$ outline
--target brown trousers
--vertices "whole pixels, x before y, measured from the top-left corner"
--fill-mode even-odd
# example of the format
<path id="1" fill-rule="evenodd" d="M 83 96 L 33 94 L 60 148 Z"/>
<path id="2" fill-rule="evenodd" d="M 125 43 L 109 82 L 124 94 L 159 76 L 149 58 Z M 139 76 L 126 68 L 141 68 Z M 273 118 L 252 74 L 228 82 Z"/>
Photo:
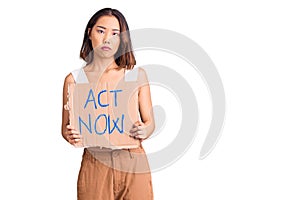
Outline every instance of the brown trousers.
<path id="1" fill-rule="evenodd" d="M 151 174 L 147 158 L 142 146 L 135 149 L 112 150 L 110 149 L 103 149 L 96 151 L 90 150 L 90 148 L 85 148 L 84 151 L 80 170 L 78 178 L 77 189 L 77 194 L 78 200 L 153 200 L 153 192 Z"/>

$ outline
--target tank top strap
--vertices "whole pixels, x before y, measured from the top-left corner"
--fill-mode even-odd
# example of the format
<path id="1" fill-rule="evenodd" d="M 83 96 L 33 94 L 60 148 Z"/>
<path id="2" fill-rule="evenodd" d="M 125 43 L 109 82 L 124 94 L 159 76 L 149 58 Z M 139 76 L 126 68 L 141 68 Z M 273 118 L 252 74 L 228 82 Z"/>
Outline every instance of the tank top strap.
<path id="1" fill-rule="evenodd" d="M 78 68 L 80 69 L 77 69 L 71 72 L 74 79 L 75 83 L 89 83 L 88 79 L 86 75 L 86 73 L 85 73 L 83 68 Z"/>
<path id="2" fill-rule="evenodd" d="M 125 72 L 124 81 L 126 82 L 137 81 L 138 77 L 138 68 L 135 68 L 130 70 L 126 69 L 125 68 Z"/>

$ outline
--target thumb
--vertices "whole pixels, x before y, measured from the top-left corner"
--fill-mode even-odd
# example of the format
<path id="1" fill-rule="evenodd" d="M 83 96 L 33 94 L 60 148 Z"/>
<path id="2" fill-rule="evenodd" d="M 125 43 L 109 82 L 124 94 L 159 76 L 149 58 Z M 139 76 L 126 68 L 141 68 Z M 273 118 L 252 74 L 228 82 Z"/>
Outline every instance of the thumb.
<path id="1" fill-rule="evenodd" d="M 135 122 L 133 127 L 139 126 L 143 126 L 144 124 L 144 123 L 140 121 L 137 121 Z"/>

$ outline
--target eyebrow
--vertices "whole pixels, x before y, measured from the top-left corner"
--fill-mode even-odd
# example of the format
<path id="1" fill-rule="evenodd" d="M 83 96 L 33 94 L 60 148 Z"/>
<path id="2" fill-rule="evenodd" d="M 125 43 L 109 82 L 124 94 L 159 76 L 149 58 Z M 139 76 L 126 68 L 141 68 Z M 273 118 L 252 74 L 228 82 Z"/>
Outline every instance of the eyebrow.
<path id="1" fill-rule="evenodd" d="M 96 26 L 103 29 L 108 29 L 106 27 L 102 26 Z M 111 29 L 114 31 L 121 31 L 118 29 Z"/>

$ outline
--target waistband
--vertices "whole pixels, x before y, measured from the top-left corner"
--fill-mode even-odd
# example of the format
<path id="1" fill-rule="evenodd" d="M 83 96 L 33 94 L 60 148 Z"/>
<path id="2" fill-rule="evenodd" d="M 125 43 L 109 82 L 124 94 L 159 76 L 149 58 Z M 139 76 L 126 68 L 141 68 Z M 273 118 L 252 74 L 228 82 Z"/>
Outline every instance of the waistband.
<path id="1" fill-rule="evenodd" d="M 134 156 L 130 149 L 115 149 L 103 148 L 99 150 L 95 151 L 91 151 L 89 148 L 85 148 L 84 151 L 84 157 L 91 160 L 110 160 L 113 158 L 119 157 L 126 158 L 134 158 Z"/>
<path id="2" fill-rule="evenodd" d="M 133 173 L 146 173 L 150 172 L 150 168 L 148 162 L 147 157 L 143 148 L 140 146 L 139 148 L 131 149 L 117 149 L 115 150 L 102 148 L 101 151 L 94 152 L 89 150 L 89 148 L 84 148 L 83 160 L 84 164 L 87 160 L 89 161 L 100 164 L 101 162 L 101 166 L 105 165 L 106 166 L 117 170 L 122 171 Z M 95 166 L 100 166 L 96 164 Z"/>

